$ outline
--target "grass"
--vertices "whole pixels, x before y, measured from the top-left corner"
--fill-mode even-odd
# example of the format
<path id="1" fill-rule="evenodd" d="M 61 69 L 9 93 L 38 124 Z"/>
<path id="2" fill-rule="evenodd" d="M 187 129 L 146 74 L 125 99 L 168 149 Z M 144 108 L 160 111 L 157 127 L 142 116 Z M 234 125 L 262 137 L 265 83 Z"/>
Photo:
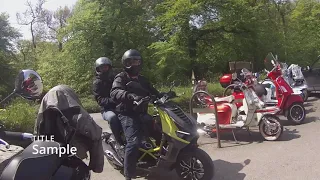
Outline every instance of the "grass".
<path id="1" fill-rule="evenodd" d="M 0 124 L 4 124 L 6 130 L 10 131 L 29 132 L 33 132 L 33 129 L 39 106 L 40 105 L 35 103 L 27 101 L 21 98 L 16 98 L 7 106 L 5 111 L 0 111 Z M 191 85 L 187 87 L 180 86 L 172 88 L 179 97 L 173 99 L 184 111 L 189 112 L 189 102 L 192 95 L 192 87 Z M 80 97 L 83 107 L 90 113 L 96 113 L 100 112 L 100 107 L 92 96 Z M 209 93 L 215 96 L 221 96 L 223 92 L 223 88 L 221 87 L 219 83 L 208 83 L 208 89 Z M 161 92 L 168 92 L 170 88 L 166 87 L 161 87 L 157 89 Z M 152 112 L 152 104 L 149 107 L 150 112 Z"/>

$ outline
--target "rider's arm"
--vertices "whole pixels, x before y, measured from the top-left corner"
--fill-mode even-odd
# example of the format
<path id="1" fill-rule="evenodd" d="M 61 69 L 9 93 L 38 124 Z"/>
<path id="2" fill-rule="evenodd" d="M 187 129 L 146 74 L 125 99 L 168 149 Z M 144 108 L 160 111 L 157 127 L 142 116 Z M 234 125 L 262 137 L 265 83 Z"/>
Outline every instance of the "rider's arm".
<path id="1" fill-rule="evenodd" d="M 157 89 L 155 88 L 154 87 L 150 82 L 151 81 L 148 81 L 145 77 L 141 76 L 140 75 L 139 79 L 140 77 L 143 82 L 148 88 L 149 93 L 152 95 L 154 95 L 158 97 L 161 96 L 161 95 Z"/>
<path id="2" fill-rule="evenodd" d="M 126 82 L 125 83 L 124 77 L 118 76 L 117 75 L 115 79 L 114 79 L 110 94 L 111 98 L 116 102 L 127 102 L 130 98 L 129 92 L 125 90 Z"/>
<path id="3" fill-rule="evenodd" d="M 93 94 L 95 98 L 95 99 L 100 106 L 105 106 L 109 104 L 109 103 L 113 103 L 112 99 L 108 97 L 103 97 L 101 96 L 102 92 L 102 91 L 106 90 L 102 88 L 102 82 L 99 80 L 95 80 L 93 84 Z"/>

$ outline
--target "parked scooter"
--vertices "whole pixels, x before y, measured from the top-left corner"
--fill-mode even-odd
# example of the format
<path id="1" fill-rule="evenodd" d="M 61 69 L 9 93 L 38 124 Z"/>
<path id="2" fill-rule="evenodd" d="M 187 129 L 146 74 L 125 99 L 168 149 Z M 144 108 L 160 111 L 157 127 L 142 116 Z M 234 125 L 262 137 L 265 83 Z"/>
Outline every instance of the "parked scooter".
<path id="1" fill-rule="evenodd" d="M 248 128 L 253 127 L 259 127 L 259 130 L 262 136 L 265 140 L 272 141 L 278 140 L 283 131 L 283 127 L 280 122 L 280 120 L 275 114 L 281 110 L 277 107 L 265 107 L 264 102 L 259 99 L 253 88 L 254 85 L 253 76 L 247 69 L 243 69 L 241 74 L 246 78 L 246 84 L 239 80 L 239 89 L 243 92 L 244 96 L 242 100 L 243 105 L 238 108 L 234 101 L 235 97 L 232 95 L 224 97 L 215 98 L 217 105 L 218 118 L 219 122 L 219 127 L 222 129 Z M 200 126 L 203 131 L 209 134 L 216 130 L 215 123 L 216 119 L 214 113 L 197 113 L 197 122 Z M 209 100 L 207 96 L 206 98 L 199 99 L 205 101 L 201 104 L 207 104 L 207 107 L 214 109 L 214 105 Z"/>
<path id="2" fill-rule="evenodd" d="M 6 148 L 10 148 L 8 141 L 12 140 L 17 141 L 26 141 L 30 142 L 30 145 L 26 147 L 23 151 L 14 157 L 5 168 L 0 176 L 0 180 L 49 180 L 90 180 L 90 169 L 81 159 L 74 155 L 66 154 L 60 154 L 61 158 L 55 150 L 66 146 L 66 144 L 55 142 L 57 141 L 33 141 L 34 135 L 29 133 L 13 132 L 5 131 L 4 126 L 0 125 L 0 144 L 6 145 Z M 11 94 L 0 102 L 2 104 L 11 97 L 16 94 L 26 99 L 32 100 L 39 99 L 42 94 L 43 86 L 41 78 L 38 73 L 32 70 L 22 70 L 19 74 L 16 80 L 15 89 Z M 72 139 L 74 134 L 72 132 L 69 137 L 65 140 Z M 45 152 L 41 153 L 41 148 L 45 148 Z M 38 147 L 37 151 L 35 151 L 34 147 Z"/>
<path id="3" fill-rule="evenodd" d="M 298 65 L 292 64 L 288 69 L 288 65 L 285 63 L 280 63 L 280 65 L 282 72 L 283 77 L 286 82 L 291 86 L 294 93 L 299 95 L 303 98 L 304 102 L 307 101 L 308 97 L 308 86 L 305 80 L 301 71 L 301 69 Z M 263 81 L 259 83 L 269 85 L 270 88 L 267 89 L 268 93 L 265 98 L 265 102 L 269 105 L 276 105 L 278 102 L 275 91 L 275 86 L 272 81 L 268 78 Z"/>
<path id="4" fill-rule="evenodd" d="M 158 168 L 170 171 L 175 169 L 178 175 L 182 179 L 212 180 L 214 173 L 214 166 L 212 160 L 209 155 L 198 147 L 197 141 L 199 137 L 197 130 L 196 120 L 186 114 L 174 103 L 168 100 L 177 97 L 176 93 L 172 91 L 172 86 L 169 92 L 165 94 L 162 98 L 152 101 L 155 109 L 156 115 L 154 115 L 154 129 L 149 129 L 152 131 L 157 131 L 163 135 L 160 143 L 157 145 L 153 137 L 145 137 L 140 149 L 139 150 L 139 159 L 137 164 L 137 168 L 147 171 Z M 106 157 L 108 161 L 114 168 L 119 170 L 123 168 L 124 152 L 119 152 L 116 147 L 117 142 L 112 134 L 110 134 L 104 137 L 103 146 Z M 127 84 L 129 90 L 134 92 L 145 91 L 140 84 L 132 81 Z M 154 98 L 146 97 L 137 102 L 134 103 L 136 107 L 148 102 Z M 121 133 L 124 142 L 126 142 L 122 131 Z"/>
<path id="5" fill-rule="evenodd" d="M 267 76 L 273 83 L 275 87 L 276 101 L 276 106 L 282 110 L 278 112 L 278 115 L 283 115 L 287 117 L 287 119 L 295 124 L 300 124 L 304 121 L 306 116 L 306 112 L 303 104 L 304 102 L 301 95 L 294 92 L 291 87 L 282 76 L 281 65 L 273 55 L 270 52 L 265 60 L 266 67 L 272 65 L 274 69 L 270 70 L 272 71 L 264 70 L 267 71 Z M 241 99 L 242 97 L 241 91 L 233 91 L 233 95 Z M 235 89 L 235 87 L 238 87 L 237 83 L 229 85 L 226 89 Z M 270 95 L 270 86 L 268 84 L 264 86 L 266 90 L 269 91 L 266 95 Z M 260 96 L 263 101 L 267 101 L 265 96 Z M 237 105 L 241 107 L 241 104 Z M 273 105 L 275 104 L 270 104 Z"/>
<path id="6" fill-rule="evenodd" d="M 306 114 L 305 107 L 304 109 L 303 102 L 304 102 L 301 96 L 297 94 L 295 94 L 291 87 L 285 80 L 282 75 L 281 66 L 281 65 L 277 60 L 270 52 L 265 60 L 265 64 L 266 63 L 272 64 L 274 68 L 270 71 L 266 70 L 268 74 L 267 76 L 272 80 L 275 86 L 277 101 L 278 101 L 277 106 L 281 109 L 281 113 L 280 114 L 284 115 L 292 122 L 296 124 L 300 124 L 305 120 Z"/>

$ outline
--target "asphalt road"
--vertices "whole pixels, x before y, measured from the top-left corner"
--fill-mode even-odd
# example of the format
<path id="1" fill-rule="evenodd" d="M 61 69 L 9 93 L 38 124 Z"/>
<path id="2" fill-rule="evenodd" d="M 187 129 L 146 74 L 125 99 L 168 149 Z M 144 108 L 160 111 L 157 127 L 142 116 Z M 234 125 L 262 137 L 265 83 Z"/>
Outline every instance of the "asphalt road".
<path id="1" fill-rule="evenodd" d="M 317 98 L 309 98 L 309 102 L 304 103 L 308 114 L 305 123 L 301 125 L 294 126 L 284 119 L 282 122 L 285 126 L 283 134 L 279 141 L 271 142 L 263 141 L 258 132 L 253 132 L 251 137 L 247 132 L 240 131 L 236 134 L 239 144 L 235 143 L 231 134 L 226 134 L 222 135 L 222 148 L 217 148 L 216 138 L 201 137 L 199 141 L 201 148 L 205 150 L 211 157 L 215 166 L 215 175 L 214 180 L 266 180 L 318 180 L 320 175 L 320 156 L 318 152 L 320 148 L 320 110 L 318 110 L 320 102 Z M 100 173 L 92 173 L 92 180 L 123 180 L 124 178 L 122 174 L 111 167 L 105 158 L 104 172 Z M 142 177 L 137 179 L 178 179 L 174 171 L 172 172 L 159 172 L 150 177 Z M 109 130 L 107 123 L 103 121 L 100 114 L 91 114 L 97 123 L 105 130 Z"/>

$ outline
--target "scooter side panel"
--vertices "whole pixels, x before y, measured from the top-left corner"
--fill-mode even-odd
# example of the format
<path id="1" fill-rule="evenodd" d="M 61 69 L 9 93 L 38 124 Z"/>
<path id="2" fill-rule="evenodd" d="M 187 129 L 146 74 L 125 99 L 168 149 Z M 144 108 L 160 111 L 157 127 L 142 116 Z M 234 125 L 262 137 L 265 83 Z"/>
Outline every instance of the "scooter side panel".
<path id="1" fill-rule="evenodd" d="M 292 104 L 296 102 L 301 103 L 303 103 L 303 100 L 301 96 L 300 95 L 292 94 L 293 95 L 289 95 L 289 98 L 288 96 L 287 100 L 284 105 L 284 109 L 288 109 Z"/>

